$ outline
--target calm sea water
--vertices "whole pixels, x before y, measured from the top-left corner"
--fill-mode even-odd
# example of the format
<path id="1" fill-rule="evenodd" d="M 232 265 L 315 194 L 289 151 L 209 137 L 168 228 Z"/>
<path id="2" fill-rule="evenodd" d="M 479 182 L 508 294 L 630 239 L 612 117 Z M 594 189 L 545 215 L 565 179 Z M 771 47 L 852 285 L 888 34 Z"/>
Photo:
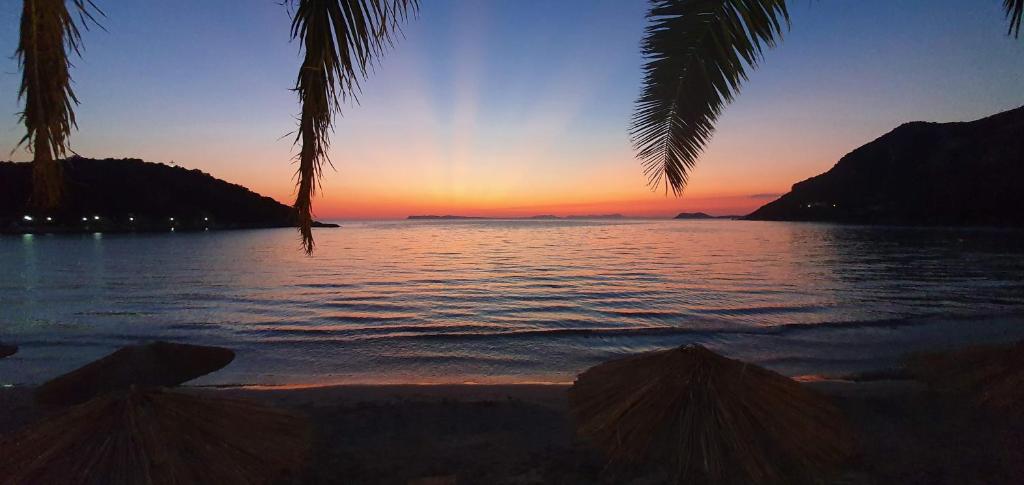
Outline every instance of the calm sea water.
<path id="1" fill-rule="evenodd" d="M 156 339 L 226 346 L 239 352 L 233 365 L 200 381 L 209 384 L 306 384 L 408 382 L 566 382 L 591 364 L 624 354 L 694 342 L 795 375 L 844 373 L 887 366 L 905 351 L 964 343 L 1024 338 L 1024 233 L 1017 231 L 854 227 L 822 224 L 731 221 L 402 221 L 344 223 L 341 229 L 318 230 L 316 256 L 304 257 L 293 230 L 128 235 L 8 236 L 0 238 L 0 340 L 21 344 L 21 353 L 0 362 L 0 383 L 37 383 L 126 345 Z"/>

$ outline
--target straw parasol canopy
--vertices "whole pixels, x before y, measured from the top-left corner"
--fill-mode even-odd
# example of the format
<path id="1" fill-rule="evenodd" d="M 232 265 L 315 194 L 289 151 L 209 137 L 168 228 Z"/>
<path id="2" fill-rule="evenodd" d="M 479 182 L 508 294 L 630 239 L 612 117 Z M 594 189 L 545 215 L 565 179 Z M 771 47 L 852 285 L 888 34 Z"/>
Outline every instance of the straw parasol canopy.
<path id="1" fill-rule="evenodd" d="M 45 383 L 36 389 L 35 398 L 38 403 L 52 405 L 70 405 L 84 402 L 94 397 L 113 391 L 124 390 L 133 386 L 144 387 L 168 387 L 180 384 L 220 369 L 232 362 L 235 356 L 234 352 L 225 348 L 172 343 L 158 341 L 149 344 L 125 347 L 107 356 Z"/>
<path id="2" fill-rule="evenodd" d="M 13 355 L 19 350 L 18 346 L 11 345 L 7 345 L 1 342 L 0 343 L 0 359 Z"/>
<path id="3" fill-rule="evenodd" d="M 825 398 L 784 376 L 760 367 L 721 356 L 699 345 L 694 345 L 636 355 L 598 365 L 582 373 L 569 391 L 570 411 L 575 419 L 578 434 L 604 450 L 611 461 L 662 466 L 676 483 L 733 483 L 756 484 L 815 481 L 830 473 L 851 455 L 854 447 L 852 436 L 841 413 Z"/>
<path id="4" fill-rule="evenodd" d="M 309 428 L 304 420 L 290 414 L 245 401 L 209 398 L 178 392 L 133 389 L 103 396 L 65 410 L 62 414 L 42 421 L 0 442 L 0 483 L 47 483 L 75 485 L 120 483 L 146 485 L 211 483 L 227 485 L 265 483 L 283 476 L 287 470 L 296 470 L 304 461 L 309 449 Z"/>
<path id="5" fill-rule="evenodd" d="M 1024 340 L 1011 345 L 977 345 L 954 351 L 913 354 L 904 361 L 904 365 L 911 376 L 926 383 L 934 390 L 970 397 L 978 406 L 1024 420 Z"/>

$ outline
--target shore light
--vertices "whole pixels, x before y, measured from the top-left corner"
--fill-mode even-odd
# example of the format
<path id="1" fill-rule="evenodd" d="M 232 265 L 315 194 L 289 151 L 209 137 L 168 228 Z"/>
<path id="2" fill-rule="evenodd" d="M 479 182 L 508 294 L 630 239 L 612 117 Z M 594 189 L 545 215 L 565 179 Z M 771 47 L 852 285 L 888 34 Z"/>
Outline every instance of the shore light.
<path id="1" fill-rule="evenodd" d="M 129 222 L 134 222 L 134 217 L 129 217 Z"/>
<path id="2" fill-rule="evenodd" d="M 174 217 L 170 217 L 169 219 L 172 223 L 175 219 Z"/>
<path id="3" fill-rule="evenodd" d="M 28 221 L 32 221 L 33 219 L 33 217 L 29 215 L 24 215 L 23 218 L 23 220 Z"/>
<path id="4" fill-rule="evenodd" d="M 48 222 L 52 222 L 52 217 L 48 216 L 46 218 L 47 223 Z"/>
<path id="5" fill-rule="evenodd" d="M 82 220 L 83 222 L 87 222 L 88 220 L 88 218 L 87 217 L 83 217 Z"/>
<path id="6" fill-rule="evenodd" d="M 93 216 L 93 220 L 99 220 L 101 216 L 95 215 Z"/>
<path id="7" fill-rule="evenodd" d="M 204 221 L 208 221 L 208 217 L 204 217 L 203 221 L 204 219 Z"/>

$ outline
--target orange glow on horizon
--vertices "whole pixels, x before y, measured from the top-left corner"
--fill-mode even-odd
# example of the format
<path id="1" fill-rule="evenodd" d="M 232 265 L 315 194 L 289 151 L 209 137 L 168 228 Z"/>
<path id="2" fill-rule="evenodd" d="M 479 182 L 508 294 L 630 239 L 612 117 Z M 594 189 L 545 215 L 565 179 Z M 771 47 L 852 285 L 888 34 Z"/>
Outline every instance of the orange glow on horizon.
<path id="1" fill-rule="evenodd" d="M 576 164 L 562 163 L 544 150 L 504 150 L 488 155 L 492 159 L 486 164 L 457 161 L 474 159 L 473 154 L 448 155 L 423 147 L 429 143 L 411 143 L 422 151 L 372 143 L 374 149 L 360 150 L 360 144 L 347 146 L 353 153 L 340 154 L 335 159 L 337 171 L 325 170 L 322 190 L 314 202 L 315 216 L 321 219 L 403 219 L 410 215 L 453 215 L 487 217 L 512 217 L 620 214 L 629 217 L 672 217 L 681 212 L 705 212 L 715 216 L 748 214 L 787 190 L 792 183 L 809 175 L 798 169 L 768 173 L 750 178 L 748 170 L 737 170 L 731 159 L 742 159 L 743 154 L 725 153 L 701 163 L 681 197 L 649 189 L 638 163 L 626 147 L 616 147 L 611 155 L 592 157 L 584 173 L 577 174 Z M 295 195 L 289 172 L 275 169 L 276 175 L 248 173 L 246 179 L 255 180 L 253 189 L 289 205 Z"/>
<path id="2" fill-rule="evenodd" d="M 575 201 L 569 200 L 550 200 L 534 201 L 523 199 L 449 201 L 424 199 L 412 200 L 373 195 L 368 197 L 350 197 L 345 199 L 321 200 L 315 207 L 317 217 L 324 219 L 403 219 L 410 215 L 452 215 L 486 217 L 527 217 L 541 215 L 552 215 L 562 217 L 577 215 L 621 214 L 627 217 L 657 218 L 674 216 L 680 212 L 704 212 L 714 215 L 746 215 L 769 200 L 756 199 L 749 196 L 684 198 L 665 197 L 658 195 L 647 199 Z"/>

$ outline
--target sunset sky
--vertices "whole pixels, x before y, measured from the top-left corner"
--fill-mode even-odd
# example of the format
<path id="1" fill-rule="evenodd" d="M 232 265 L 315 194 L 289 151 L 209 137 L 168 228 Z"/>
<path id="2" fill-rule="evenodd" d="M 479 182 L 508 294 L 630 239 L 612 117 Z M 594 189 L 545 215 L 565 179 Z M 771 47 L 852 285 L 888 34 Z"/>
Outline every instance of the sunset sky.
<path id="1" fill-rule="evenodd" d="M 1024 105 L 1024 41 L 1008 38 L 999 0 L 790 1 L 793 28 L 720 119 L 718 130 L 681 199 L 648 188 L 627 136 L 632 104 L 640 89 L 640 48 L 646 2 L 633 0 L 527 1 L 423 0 L 420 15 L 408 23 L 402 38 L 365 83 L 359 105 L 349 105 L 336 125 L 331 154 L 337 171 L 327 170 L 315 211 L 319 219 L 398 218 L 423 213 L 504 216 L 621 213 L 633 216 L 666 216 L 682 211 L 706 211 L 717 215 L 747 213 L 798 181 L 829 169 L 843 154 L 909 120 L 965 121 Z M 299 106 L 291 89 L 300 60 L 298 44 L 289 41 L 289 18 L 278 0 L 157 1 L 95 0 L 106 13 L 105 32 L 95 28 L 83 35 L 86 49 L 72 73 L 81 103 L 71 148 L 85 157 L 132 157 L 196 168 L 290 204 L 294 191 L 291 136 Z M 24 133 L 16 117 L 19 76 L 15 59 L 4 55 L 0 77 L 0 148 L 8 154 Z M 0 13 L 0 53 L 15 53 L 21 2 L 6 0 Z M 11 157 L 25 161 L 31 156 L 19 149 Z"/>

